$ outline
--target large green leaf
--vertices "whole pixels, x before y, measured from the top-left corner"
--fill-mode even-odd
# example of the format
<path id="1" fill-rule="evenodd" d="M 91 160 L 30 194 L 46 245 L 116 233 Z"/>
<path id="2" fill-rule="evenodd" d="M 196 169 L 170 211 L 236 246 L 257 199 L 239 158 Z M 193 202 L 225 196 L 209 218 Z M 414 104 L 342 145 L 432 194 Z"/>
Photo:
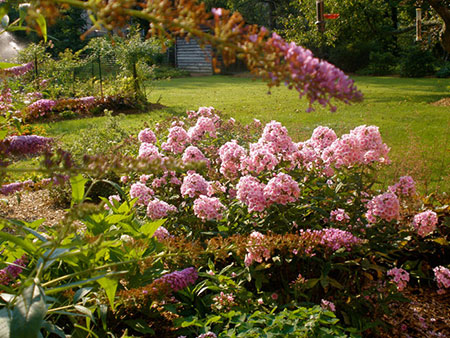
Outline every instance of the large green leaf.
<path id="1" fill-rule="evenodd" d="M 40 29 L 40 30 L 45 42 L 47 42 L 47 26 L 45 17 L 41 14 L 39 14 L 36 19 L 36 23 L 37 23 Z"/>
<path id="2" fill-rule="evenodd" d="M 17 236 L 1 231 L 0 232 L 0 239 L 2 238 L 10 242 L 12 242 L 19 246 L 30 254 L 33 255 L 35 248 L 31 242 L 27 240 L 25 240 Z"/>
<path id="3" fill-rule="evenodd" d="M 84 178 L 81 174 L 76 175 L 78 176 L 72 177 L 71 176 L 70 181 L 72 189 L 72 198 L 71 205 L 73 205 L 79 203 L 83 201 L 85 189 L 85 185 L 88 180 Z"/>
<path id="4" fill-rule="evenodd" d="M 112 309 L 114 310 L 115 308 L 115 295 L 117 288 L 118 284 L 118 280 L 114 278 L 106 277 L 101 279 L 97 281 L 105 291 Z"/>
<path id="5" fill-rule="evenodd" d="M 11 337 L 20 338 L 33 338 L 38 337 L 38 335 L 47 311 L 45 296 L 43 289 L 37 283 L 33 282 L 33 284 L 23 290 L 23 291 L 14 307 L 11 323 Z"/>
<path id="6" fill-rule="evenodd" d="M 143 225 L 142 226 L 140 229 L 141 232 L 149 236 L 149 237 L 153 236 L 154 232 L 161 226 L 163 225 L 166 220 L 167 219 L 161 219 L 151 222 L 149 222 Z"/>

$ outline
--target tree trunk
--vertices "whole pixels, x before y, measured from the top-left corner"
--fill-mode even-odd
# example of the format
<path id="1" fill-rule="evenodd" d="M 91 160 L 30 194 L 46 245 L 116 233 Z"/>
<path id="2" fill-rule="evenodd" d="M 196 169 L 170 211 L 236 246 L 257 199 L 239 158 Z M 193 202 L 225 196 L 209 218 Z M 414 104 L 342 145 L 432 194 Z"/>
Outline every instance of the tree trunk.
<path id="1" fill-rule="evenodd" d="M 446 4 L 446 0 L 428 0 L 430 5 L 444 21 L 444 25 L 440 34 L 441 43 L 444 49 L 450 54 L 450 8 Z"/>

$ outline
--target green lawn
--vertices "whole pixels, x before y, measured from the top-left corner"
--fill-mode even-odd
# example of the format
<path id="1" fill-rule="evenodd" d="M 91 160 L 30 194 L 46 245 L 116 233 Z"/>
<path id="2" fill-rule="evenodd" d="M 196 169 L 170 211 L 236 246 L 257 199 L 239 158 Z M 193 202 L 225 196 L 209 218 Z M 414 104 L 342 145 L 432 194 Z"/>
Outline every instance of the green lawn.
<path id="1" fill-rule="evenodd" d="M 450 107 L 434 106 L 429 104 L 450 95 L 450 79 L 410 79 L 387 77 L 355 77 L 357 85 L 366 97 L 362 103 L 351 105 L 339 104 L 337 113 L 331 113 L 326 109 L 318 107 L 316 112 L 306 114 L 307 103 L 305 99 L 298 99 L 297 93 L 283 88 L 273 88 L 269 96 L 267 87 L 263 82 L 241 77 L 223 76 L 212 76 L 175 79 L 153 82 L 149 97 L 152 102 L 158 101 L 169 108 L 162 111 L 141 115 L 127 115 L 121 122 L 133 131 L 139 128 L 143 123 L 158 120 L 169 114 L 179 114 L 188 109 L 196 109 L 200 106 L 212 106 L 245 123 L 255 118 L 265 121 L 276 119 L 283 123 L 296 141 L 307 139 L 317 125 L 325 125 L 332 128 L 340 135 L 361 124 L 379 126 L 384 140 L 392 148 L 391 154 L 394 164 L 379 178 L 382 184 L 391 184 L 390 180 L 401 175 L 410 174 L 421 182 L 423 191 L 430 191 L 438 186 L 440 191 L 447 191 L 450 187 L 449 177 L 450 159 L 449 145 L 450 117 Z M 50 135 L 60 136 L 68 142 L 76 136 L 78 131 L 83 128 L 91 128 L 103 123 L 106 119 L 101 117 L 96 119 L 64 121 L 45 126 Z"/>
<path id="2" fill-rule="evenodd" d="M 0 62 L 0 69 L 8 68 L 16 66 L 18 66 L 18 64 L 6 62 Z"/>

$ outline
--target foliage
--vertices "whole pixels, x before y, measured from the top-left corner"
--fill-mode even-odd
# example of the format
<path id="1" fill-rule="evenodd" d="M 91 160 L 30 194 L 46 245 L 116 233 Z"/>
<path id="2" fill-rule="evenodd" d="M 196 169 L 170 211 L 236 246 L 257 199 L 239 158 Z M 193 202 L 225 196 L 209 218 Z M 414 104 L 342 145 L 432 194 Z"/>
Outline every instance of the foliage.
<path id="1" fill-rule="evenodd" d="M 435 61 L 430 52 L 426 50 L 423 50 L 419 47 L 412 47 L 406 51 L 404 56 L 401 61 L 400 66 L 400 75 L 406 77 L 421 77 L 435 73 L 434 72 L 434 63 Z"/>

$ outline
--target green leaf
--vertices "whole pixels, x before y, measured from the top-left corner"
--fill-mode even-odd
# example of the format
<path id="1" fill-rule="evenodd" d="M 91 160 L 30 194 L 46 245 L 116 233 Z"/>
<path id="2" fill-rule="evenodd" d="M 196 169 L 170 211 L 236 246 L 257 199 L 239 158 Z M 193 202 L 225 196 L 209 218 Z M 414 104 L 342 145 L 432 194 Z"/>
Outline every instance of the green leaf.
<path id="1" fill-rule="evenodd" d="M 38 337 L 39 331 L 43 323 L 43 320 L 47 312 L 45 296 L 44 290 L 33 281 L 33 284 L 23 290 L 22 294 L 20 295 L 16 304 L 15 305 L 11 322 L 11 336 L 17 338 L 33 338 Z"/>
<path id="2" fill-rule="evenodd" d="M 49 322 L 45 321 L 44 322 L 42 326 L 45 329 L 50 333 L 54 334 L 62 338 L 66 338 L 66 336 L 64 332 L 57 326 Z"/>
<path id="3" fill-rule="evenodd" d="M 74 294 L 73 302 L 76 303 L 90 292 L 94 288 L 92 287 L 85 287 L 76 291 L 75 296 Z"/>
<path id="4" fill-rule="evenodd" d="M 32 243 L 17 236 L 1 231 L 0 232 L 0 238 L 2 238 L 15 244 L 21 247 L 31 255 L 33 255 L 35 251 L 35 248 Z"/>
<path id="5" fill-rule="evenodd" d="M 117 288 L 118 284 L 118 280 L 113 278 L 106 277 L 101 279 L 97 281 L 102 287 L 105 291 L 112 309 L 114 310 L 115 308 L 115 295 Z"/>
<path id="6" fill-rule="evenodd" d="M 47 42 L 47 26 L 45 17 L 41 14 L 40 13 L 36 19 L 36 22 L 38 25 L 40 29 L 40 30 L 45 42 Z"/>
<path id="7" fill-rule="evenodd" d="M 78 176 L 72 177 L 71 176 L 70 181 L 72 189 L 72 199 L 71 204 L 72 206 L 83 201 L 85 189 L 85 185 L 88 180 L 84 178 L 81 174 L 76 175 Z"/>
<path id="8" fill-rule="evenodd" d="M 149 222 L 143 225 L 142 226 L 140 229 L 141 232 L 150 237 L 153 236 L 154 232 L 161 226 L 163 225 L 166 220 L 167 219 L 161 219 L 151 222 Z"/>
<path id="9" fill-rule="evenodd" d="M 148 323 L 147 323 L 142 319 L 139 319 L 135 320 L 126 320 L 125 322 L 129 327 L 138 332 L 145 334 L 155 335 L 155 331 L 149 327 Z"/>

